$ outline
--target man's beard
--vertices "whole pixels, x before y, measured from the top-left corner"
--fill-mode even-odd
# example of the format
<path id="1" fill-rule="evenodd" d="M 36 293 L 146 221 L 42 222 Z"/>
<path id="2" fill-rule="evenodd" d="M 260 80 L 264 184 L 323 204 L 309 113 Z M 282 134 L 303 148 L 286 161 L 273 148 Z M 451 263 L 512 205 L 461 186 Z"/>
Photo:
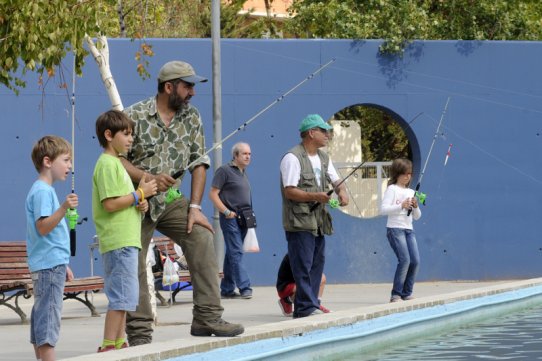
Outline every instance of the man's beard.
<path id="1" fill-rule="evenodd" d="M 184 100 L 177 92 L 174 92 L 169 95 L 168 100 L 168 107 L 176 112 L 177 112 L 184 109 L 188 106 L 188 99 L 191 97 L 187 96 Z"/>

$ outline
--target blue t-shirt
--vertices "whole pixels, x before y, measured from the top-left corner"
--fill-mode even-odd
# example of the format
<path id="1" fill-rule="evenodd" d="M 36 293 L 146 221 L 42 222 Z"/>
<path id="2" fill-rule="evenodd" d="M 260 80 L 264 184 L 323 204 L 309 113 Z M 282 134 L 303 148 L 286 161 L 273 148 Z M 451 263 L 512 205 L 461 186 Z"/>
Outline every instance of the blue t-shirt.
<path id="1" fill-rule="evenodd" d="M 64 218 L 58 224 L 51 232 L 44 236 L 39 234 L 36 225 L 36 221 L 41 218 L 51 216 L 60 206 L 56 193 L 53 187 L 41 180 L 37 180 L 32 186 L 27 196 L 25 206 L 27 225 L 27 245 L 28 263 L 30 271 L 34 272 L 45 269 L 49 269 L 59 265 L 68 264 L 70 255 L 69 236 L 68 227 Z"/>

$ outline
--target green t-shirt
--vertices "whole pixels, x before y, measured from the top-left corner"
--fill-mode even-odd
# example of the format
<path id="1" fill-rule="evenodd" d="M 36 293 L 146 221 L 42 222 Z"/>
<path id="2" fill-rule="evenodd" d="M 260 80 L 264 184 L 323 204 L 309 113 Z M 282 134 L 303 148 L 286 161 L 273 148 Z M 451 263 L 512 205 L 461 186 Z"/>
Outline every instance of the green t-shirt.
<path id="1" fill-rule="evenodd" d="M 94 169 L 92 197 L 93 217 L 97 234 L 99 238 L 99 249 L 101 254 L 124 247 L 134 247 L 141 248 L 141 216 L 139 210 L 133 206 L 113 212 L 107 212 L 101 203 L 104 199 L 122 196 L 129 194 L 134 191 L 134 187 L 128 174 L 119 159 L 116 157 L 103 153 L 99 158 Z"/>

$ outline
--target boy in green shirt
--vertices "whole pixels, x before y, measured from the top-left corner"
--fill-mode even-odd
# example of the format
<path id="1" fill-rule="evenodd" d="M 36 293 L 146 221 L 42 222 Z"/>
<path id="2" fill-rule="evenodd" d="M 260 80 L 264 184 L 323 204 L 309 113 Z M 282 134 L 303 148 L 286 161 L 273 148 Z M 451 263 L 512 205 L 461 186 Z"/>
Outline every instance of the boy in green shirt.
<path id="1" fill-rule="evenodd" d="M 94 171 L 92 199 L 93 217 L 99 239 L 99 249 L 103 259 L 104 269 L 104 290 L 109 302 L 104 329 L 104 340 L 97 352 L 104 352 L 126 347 L 125 337 L 126 311 L 134 311 L 138 303 L 138 253 L 141 248 L 140 234 L 141 230 L 141 214 L 149 210 L 146 198 L 156 194 L 158 188 L 154 179 L 146 183 L 144 175 L 136 191 L 130 178 L 119 159 L 119 154 L 128 153 L 133 141 L 132 135 L 134 124 L 123 112 L 112 110 L 101 114 L 96 121 L 96 132 L 100 145 L 105 149 L 96 164 Z"/>

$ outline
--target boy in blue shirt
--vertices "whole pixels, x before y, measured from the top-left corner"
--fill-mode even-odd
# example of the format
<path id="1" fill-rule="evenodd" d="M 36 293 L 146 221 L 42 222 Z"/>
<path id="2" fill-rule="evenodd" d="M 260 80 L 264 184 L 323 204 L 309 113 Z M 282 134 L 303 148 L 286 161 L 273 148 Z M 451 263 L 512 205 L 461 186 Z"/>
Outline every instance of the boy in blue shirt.
<path id="1" fill-rule="evenodd" d="M 104 290 L 109 302 L 104 328 L 104 339 L 97 352 L 105 352 L 127 347 L 125 340 L 126 311 L 135 311 L 139 299 L 138 258 L 141 247 L 141 214 L 149 210 L 146 198 L 157 194 L 156 180 L 146 182 L 143 176 L 136 191 L 130 178 L 119 158 L 119 154 L 124 154 L 129 151 L 133 141 L 132 132 L 135 123 L 123 113 L 116 110 L 110 110 L 99 116 L 96 122 L 96 132 L 100 145 L 105 149 L 96 164 L 94 171 L 92 197 L 93 217 L 99 239 L 99 247 L 104 266 Z"/>
<path id="2" fill-rule="evenodd" d="M 55 191 L 52 186 L 55 181 L 65 181 L 72 167 L 71 146 L 65 139 L 55 136 L 45 136 L 34 145 L 31 156 L 35 167 L 39 174 L 38 180 L 34 182 L 27 196 L 25 206 L 27 222 L 27 243 L 28 263 L 32 278 L 34 293 L 34 303 L 31 314 L 30 341 L 34 347 L 35 355 L 38 360 L 47 361 L 55 360 L 55 346 L 59 337 L 64 285 L 66 280 L 73 280 L 73 274 L 68 266 L 70 254 L 70 244 L 68 228 L 64 218 L 68 208 L 74 208 L 78 206 L 78 196 L 72 193 L 67 195 L 65 201 L 60 205 Z"/>

